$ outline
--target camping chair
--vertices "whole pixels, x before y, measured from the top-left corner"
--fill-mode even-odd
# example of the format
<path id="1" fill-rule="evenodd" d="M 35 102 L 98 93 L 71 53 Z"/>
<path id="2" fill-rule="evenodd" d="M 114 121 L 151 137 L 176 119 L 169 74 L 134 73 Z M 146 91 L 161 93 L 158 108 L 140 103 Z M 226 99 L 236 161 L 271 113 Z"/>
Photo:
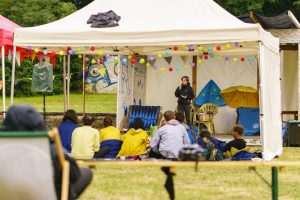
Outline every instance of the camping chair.
<path id="1" fill-rule="evenodd" d="M 15 200 L 21 199 L 28 200 L 41 200 L 39 199 L 48 200 L 58 199 L 67 200 L 68 198 L 69 184 L 69 164 L 65 159 L 59 138 L 57 128 L 47 133 L 46 131 L 30 132 L 0 132 L 0 157 L 1 161 L 0 170 L 0 181 L 1 185 L 0 190 L 0 199 Z M 61 198 L 57 198 L 54 185 L 54 179 L 50 148 L 50 142 L 48 136 L 53 138 L 56 146 L 60 163 L 62 167 L 62 192 Z"/>
<path id="2" fill-rule="evenodd" d="M 217 113 L 218 112 L 217 108 L 217 104 L 207 103 L 205 104 L 204 104 L 199 108 L 199 112 L 197 112 L 198 116 L 199 130 L 199 132 L 201 132 L 203 128 L 203 124 L 204 125 L 207 127 L 208 131 L 214 134 L 215 134 L 215 132 L 213 118 Z"/>
<path id="3" fill-rule="evenodd" d="M 159 124 L 162 117 L 162 113 L 160 111 L 161 107 L 159 106 L 146 106 L 134 105 L 130 105 L 128 114 L 125 116 L 123 122 L 121 123 L 120 130 L 127 130 L 133 122 L 135 118 L 140 118 L 143 120 L 145 127 L 146 130 L 149 131 L 150 127 L 158 125 Z"/>

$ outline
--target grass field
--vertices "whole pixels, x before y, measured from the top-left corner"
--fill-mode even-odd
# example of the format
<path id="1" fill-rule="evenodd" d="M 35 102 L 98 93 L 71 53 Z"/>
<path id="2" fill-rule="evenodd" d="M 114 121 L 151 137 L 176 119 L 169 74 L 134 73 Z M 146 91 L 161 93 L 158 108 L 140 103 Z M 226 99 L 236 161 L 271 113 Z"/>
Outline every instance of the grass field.
<path id="1" fill-rule="evenodd" d="M 99 113 L 103 112 L 107 113 L 112 113 L 116 112 L 116 104 L 117 98 L 116 94 L 86 94 L 86 112 L 94 112 Z M 46 112 L 63 112 L 64 108 L 64 99 L 63 95 L 55 95 L 51 96 L 46 96 Z M 33 106 L 39 111 L 43 111 L 43 96 L 36 96 L 32 97 L 15 97 L 14 103 L 26 103 Z M 82 94 L 75 94 L 70 94 L 70 107 L 78 112 L 82 112 L 83 108 L 83 98 Z M 9 98 L 7 98 L 6 102 L 7 108 L 9 104 Z M 2 102 L 0 107 L 1 111 L 2 111 Z M 0 97 L 1 103 L 3 98 Z"/>
<path id="2" fill-rule="evenodd" d="M 234 168 L 199 168 L 197 173 L 193 168 L 176 168 L 175 184 L 176 200 L 195 200 L 199 199 L 204 200 L 258 200 L 271 199 L 271 188 L 263 182 L 260 178 L 255 175 L 253 171 L 249 171 L 247 167 L 236 167 Z M 162 171 L 156 167 L 114 167 L 110 168 L 102 167 L 97 167 L 94 171 L 94 178 L 91 184 L 81 197 L 80 200 L 159 200 L 168 200 L 168 195 L 163 186 L 166 177 Z M 279 199 L 284 200 L 293 200 L 300 199 L 300 167 L 298 168 L 287 168 L 285 173 L 279 173 Z M 300 148 L 285 148 L 283 154 L 280 158 L 275 160 L 300 160 Z M 269 181 L 271 181 L 271 172 L 270 168 L 258 168 L 258 171 Z"/>

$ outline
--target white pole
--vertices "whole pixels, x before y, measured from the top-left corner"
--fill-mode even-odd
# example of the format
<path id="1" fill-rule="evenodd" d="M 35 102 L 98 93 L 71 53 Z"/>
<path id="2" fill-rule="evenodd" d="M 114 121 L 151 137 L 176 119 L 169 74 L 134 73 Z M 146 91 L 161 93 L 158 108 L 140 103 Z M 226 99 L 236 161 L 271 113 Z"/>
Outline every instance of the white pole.
<path id="1" fill-rule="evenodd" d="M 3 118 L 5 118 L 6 112 L 5 114 L 6 108 L 6 95 L 5 80 L 5 48 L 6 47 L 2 46 L 2 102 L 3 110 L 2 108 L 3 112 Z"/>
<path id="2" fill-rule="evenodd" d="M 64 112 L 67 110 L 66 103 L 67 105 L 66 101 L 67 103 L 66 95 L 67 97 L 66 92 L 66 57 L 64 54 L 63 59 L 63 80 L 64 94 Z"/>
<path id="3" fill-rule="evenodd" d="M 71 79 L 70 74 L 70 66 L 71 58 L 69 54 L 68 57 L 68 62 L 67 67 L 68 65 L 67 74 L 67 84 L 68 82 L 67 87 L 67 109 L 71 108 L 70 107 L 70 77 Z"/>
<path id="4" fill-rule="evenodd" d="M 10 102 L 10 106 L 14 105 L 13 104 L 14 96 L 14 91 L 15 77 L 15 73 L 16 57 L 16 46 L 13 46 L 13 56 L 12 69 L 11 84 L 11 89 Z"/>

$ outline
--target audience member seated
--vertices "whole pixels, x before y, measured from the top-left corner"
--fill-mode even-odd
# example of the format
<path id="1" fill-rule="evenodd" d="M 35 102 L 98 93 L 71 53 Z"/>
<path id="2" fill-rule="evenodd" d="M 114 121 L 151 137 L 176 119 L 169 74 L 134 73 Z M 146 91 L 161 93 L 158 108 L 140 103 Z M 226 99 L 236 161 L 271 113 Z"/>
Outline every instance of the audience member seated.
<path id="1" fill-rule="evenodd" d="M 78 127 L 78 120 L 77 113 L 73 110 L 69 109 L 71 110 L 67 110 L 64 114 L 63 121 L 58 128 L 61 140 L 62 145 L 64 149 L 66 149 L 70 154 L 71 150 L 71 140 L 73 131 Z"/>
<path id="2" fill-rule="evenodd" d="M 184 144 L 190 144 L 190 141 L 185 127 L 181 124 L 175 119 L 175 113 L 171 111 L 167 111 L 164 113 L 164 117 L 166 121 L 166 124 L 158 129 L 156 133 L 154 135 L 150 143 L 151 151 L 149 155 L 149 157 L 157 158 L 178 159 L 178 155 Z"/>
<path id="3" fill-rule="evenodd" d="M 119 129 L 113 126 L 112 117 L 108 116 L 107 115 L 104 119 L 104 128 L 100 130 L 100 149 L 107 147 L 110 149 L 110 152 L 103 157 L 105 158 L 115 158 L 120 150 L 121 149 L 122 141 L 122 137 Z"/>
<path id="4" fill-rule="evenodd" d="M 39 113 L 28 105 L 13 105 L 8 111 L 5 119 L 4 119 L 2 131 L 44 131 L 45 129 L 44 121 Z M 88 186 L 92 179 L 92 171 L 88 168 L 79 168 L 75 160 L 68 156 L 68 153 L 64 153 L 66 160 L 70 161 L 70 177 L 69 200 L 77 199 L 87 186 Z M 55 145 L 51 142 L 51 155 L 53 163 L 54 169 L 54 177 L 57 199 L 60 199 L 61 193 L 61 182 L 62 178 L 61 169 L 59 162 Z"/>
<path id="5" fill-rule="evenodd" d="M 208 131 L 201 131 L 197 140 L 198 144 L 204 149 L 206 150 L 206 160 L 212 161 L 216 161 L 223 160 L 222 150 L 226 143 L 227 142 L 221 141 L 211 136 L 211 133 Z"/>
<path id="6" fill-rule="evenodd" d="M 148 135 L 145 129 L 143 120 L 140 118 L 135 118 L 130 128 L 123 136 L 123 143 L 121 149 L 118 154 L 117 157 L 123 157 L 123 156 L 127 157 L 138 156 L 144 153 L 146 149 L 146 147 L 148 143 Z"/>
<path id="7" fill-rule="evenodd" d="M 76 159 L 87 159 L 98 158 L 102 158 L 109 152 L 109 148 L 107 147 L 104 148 L 99 151 L 99 141 L 100 139 L 98 130 L 92 127 L 94 123 L 94 119 L 95 118 L 90 115 L 85 115 L 82 120 L 83 122 L 83 126 L 75 129 L 72 135 L 72 141 L 71 145 L 72 147 L 71 156 Z"/>
<path id="8" fill-rule="evenodd" d="M 211 133 L 208 131 L 201 131 L 198 138 L 197 139 L 198 144 L 203 148 L 206 149 L 208 149 L 207 142 L 208 139 L 214 146 L 216 148 L 220 151 L 223 152 L 223 149 L 226 144 L 226 142 L 224 141 L 219 140 L 212 136 L 211 137 Z M 206 140 L 203 138 L 207 138 L 207 140 Z"/>
<path id="9" fill-rule="evenodd" d="M 183 112 L 176 112 L 175 115 L 176 120 L 180 122 L 186 129 L 190 140 L 190 143 L 193 144 L 195 143 L 195 140 L 190 128 L 190 126 L 188 126 L 188 125 L 184 123 L 185 117 Z"/>
<path id="10" fill-rule="evenodd" d="M 239 125 L 235 125 L 232 130 L 232 135 L 234 139 L 235 140 L 232 140 L 225 145 L 223 149 L 223 155 L 227 158 L 231 158 L 237 153 L 241 151 L 247 151 L 249 150 L 246 145 L 246 141 L 242 138 L 242 135 L 244 130 L 243 126 Z"/>

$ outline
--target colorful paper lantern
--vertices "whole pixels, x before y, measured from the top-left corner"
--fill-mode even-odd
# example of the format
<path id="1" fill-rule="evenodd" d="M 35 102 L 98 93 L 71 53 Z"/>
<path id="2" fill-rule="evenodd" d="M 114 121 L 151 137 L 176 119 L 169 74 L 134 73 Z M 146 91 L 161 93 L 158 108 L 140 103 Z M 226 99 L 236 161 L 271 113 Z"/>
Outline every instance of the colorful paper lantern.
<path id="1" fill-rule="evenodd" d="M 144 64 L 145 63 L 145 59 L 143 58 L 142 57 L 139 61 L 140 64 Z"/>
<path id="2" fill-rule="evenodd" d="M 128 55 L 128 58 L 129 60 L 132 59 L 132 55 Z"/>
<path id="3" fill-rule="evenodd" d="M 171 54 L 171 51 L 169 50 L 168 50 L 164 53 L 168 56 L 172 55 Z"/>
<path id="4" fill-rule="evenodd" d="M 87 63 L 89 61 L 89 57 L 86 57 L 85 60 Z"/>
<path id="5" fill-rule="evenodd" d="M 233 60 L 233 62 L 237 62 L 237 58 L 235 57 L 231 60 Z"/>
<path id="6" fill-rule="evenodd" d="M 194 45 L 190 45 L 188 50 L 190 51 L 194 51 L 195 50 L 193 46 Z"/>
<path id="7" fill-rule="evenodd" d="M 128 61 L 126 57 L 124 57 L 121 59 L 123 64 L 127 64 L 127 60 Z"/>
<path id="8" fill-rule="evenodd" d="M 155 59 L 155 57 L 151 56 L 147 58 L 148 63 L 149 62 L 153 62 Z"/>
<path id="9" fill-rule="evenodd" d="M 120 59 L 116 56 L 115 58 L 114 56 L 114 64 L 118 64 L 119 60 Z"/>
<path id="10" fill-rule="evenodd" d="M 229 57 L 225 57 L 225 61 L 229 62 L 228 61 L 231 59 Z"/>
<path id="11" fill-rule="evenodd" d="M 166 69 L 165 67 L 164 67 L 162 67 L 160 68 L 163 73 Z"/>
<path id="12" fill-rule="evenodd" d="M 146 65 L 146 67 L 151 67 L 151 64 L 147 62 Z"/>
<path id="13" fill-rule="evenodd" d="M 103 52 L 100 50 L 99 52 L 98 50 L 98 55 L 101 56 L 103 56 Z"/>
<path id="14" fill-rule="evenodd" d="M 226 44 L 225 48 L 226 46 L 226 49 L 230 49 L 231 47 L 231 45 L 230 44 Z"/>
<path id="15" fill-rule="evenodd" d="M 178 51 L 178 47 L 176 46 L 174 47 L 173 48 L 174 51 Z"/>
<path id="16" fill-rule="evenodd" d="M 64 55 L 64 51 L 60 50 L 59 53 L 60 56 L 63 56 Z"/>
<path id="17" fill-rule="evenodd" d="M 216 50 L 220 51 L 222 49 L 221 45 L 217 45 Z"/>
<path id="18" fill-rule="evenodd" d="M 199 52 L 202 52 L 203 51 L 203 47 L 199 46 L 198 49 Z"/>
<path id="19" fill-rule="evenodd" d="M 239 42 L 235 42 L 234 44 L 237 48 L 239 46 Z"/>
<path id="20" fill-rule="evenodd" d="M 92 64 L 96 64 L 96 60 L 94 59 L 92 59 L 91 62 Z"/>
<path id="21" fill-rule="evenodd" d="M 80 55 L 79 53 L 78 58 L 80 58 L 81 60 L 82 56 L 81 53 Z"/>
<path id="22" fill-rule="evenodd" d="M 162 54 L 158 54 L 157 57 L 158 59 L 159 57 L 159 59 L 163 57 Z"/>
<path id="23" fill-rule="evenodd" d="M 183 50 L 186 48 L 185 45 L 180 45 L 180 48 Z"/>
<path id="24" fill-rule="evenodd" d="M 248 58 L 248 59 L 250 62 L 253 61 L 253 57 L 251 56 L 249 57 Z"/>
<path id="25" fill-rule="evenodd" d="M 98 63 L 102 65 L 104 64 L 103 60 L 101 58 L 101 61 L 100 59 Z"/>
<path id="26" fill-rule="evenodd" d="M 220 56 L 218 56 L 218 60 L 222 60 L 223 58 Z"/>
<path id="27" fill-rule="evenodd" d="M 71 48 L 69 51 L 68 49 L 68 54 L 71 55 L 72 55 L 73 51 Z"/>
<path id="28" fill-rule="evenodd" d="M 47 55 L 48 54 L 48 50 L 46 49 L 44 49 L 43 52 L 44 55 Z"/>
<path id="29" fill-rule="evenodd" d="M 186 70 L 190 69 L 189 68 L 189 66 L 185 65 L 183 68 Z"/>
<path id="30" fill-rule="evenodd" d="M 176 71 L 180 71 L 180 66 L 176 66 L 175 69 Z"/>
<path id="31" fill-rule="evenodd" d="M 137 60 L 134 56 L 131 60 L 132 65 L 133 64 L 136 64 Z"/>
<path id="32" fill-rule="evenodd" d="M 96 48 L 92 46 L 91 48 L 90 46 L 90 51 L 95 51 Z"/>
<path id="33" fill-rule="evenodd" d="M 38 47 L 37 49 L 36 47 L 34 50 L 35 53 L 38 53 L 39 51 Z"/>
<path id="34" fill-rule="evenodd" d="M 203 60 L 202 62 L 202 59 L 198 59 L 198 64 L 202 64 Z"/>
<path id="35" fill-rule="evenodd" d="M 214 54 L 210 54 L 210 58 L 214 58 L 216 56 Z"/>
<path id="36" fill-rule="evenodd" d="M 76 48 L 76 51 L 79 52 L 81 51 L 81 48 Z"/>
<path id="37" fill-rule="evenodd" d="M 208 60 L 208 55 L 205 55 L 204 58 L 206 60 Z"/>
<path id="38" fill-rule="evenodd" d="M 245 60 L 245 58 L 243 56 L 240 60 L 242 61 L 240 62 L 244 62 Z"/>
<path id="39" fill-rule="evenodd" d="M 173 67 L 169 67 L 168 71 L 169 69 L 169 72 L 173 72 L 174 68 Z"/>
<path id="40" fill-rule="evenodd" d="M 190 65 L 191 67 L 195 67 L 196 66 L 195 63 L 191 63 Z"/>
<path id="41" fill-rule="evenodd" d="M 105 55 L 106 59 L 108 59 L 112 56 L 109 54 L 107 54 Z"/>
<path id="42" fill-rule="evenodd" d="M 27 50 L 32 50 L 32 46 L 27 46 Z"/>
<path id="43" fill-rule="evenodd" d="M 208 51 L 212 51 L 212 47 L 208 47 L 208 49 L 207 47 Z"/>

